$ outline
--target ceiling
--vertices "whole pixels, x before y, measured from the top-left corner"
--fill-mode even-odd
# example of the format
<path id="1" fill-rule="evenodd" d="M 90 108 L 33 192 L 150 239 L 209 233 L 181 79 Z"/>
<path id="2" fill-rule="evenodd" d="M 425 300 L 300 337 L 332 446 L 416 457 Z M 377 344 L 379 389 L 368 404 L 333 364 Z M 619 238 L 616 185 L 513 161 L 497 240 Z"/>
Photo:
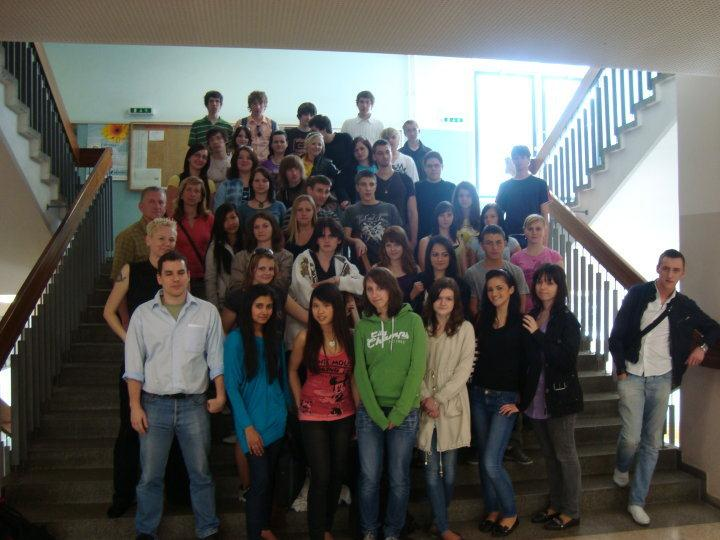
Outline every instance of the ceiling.
<path id="1" fill-rule="evenodd" d="M 0 0 L 0 39 L 24 41 L 215 46 L 372 52 L 542 61 L 546 62 L 642 68 L 668 72 L 720 75 L 720 11 L 717 0 L 356 0 L 352 1 L 314 0 L 113 0 Z"/>

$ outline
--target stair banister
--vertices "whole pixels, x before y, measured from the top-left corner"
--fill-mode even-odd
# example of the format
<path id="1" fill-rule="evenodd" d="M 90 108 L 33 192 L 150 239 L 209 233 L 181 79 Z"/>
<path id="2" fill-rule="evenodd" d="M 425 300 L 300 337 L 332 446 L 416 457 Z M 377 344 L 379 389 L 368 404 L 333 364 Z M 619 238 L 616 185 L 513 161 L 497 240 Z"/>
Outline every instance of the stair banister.
<path id="1" fill-rule="evenodd" d="M 597 81 L 603 69 L 598 67 L 590 67 L 581 81 L 576 91 L 537 154 L 531 161 L 530 166 L 530 172 L 534 174 L 538 171 L 552 150 L 557 144 L 566 128 L 581 105 L 590 90 Z"/>
<path id="2" fill-rule="evenodd" d="M 93 153 L 96 157 L 95 167 L 69 212 L 48 243 L 24 282 L 12 303 L 0 322 L 0 369 L 2 368 L 36 307 L 40 298 L 51 279 L 85 215 L 108 177 L 112 163 L 112 149 L 84 149 L 83 155 L 87 166 Z"/>
<path id="3" fill-rule="evenodd" d="M 72 153 L 77 166 L 80 159 L 80 150 L 74 130 L 68 114 L 66 110 L 53 72 L 43 44 L 36 42 L 33 44 L 40 68 L 44 74 L 47 84 L 54 99 L 57 111 L 62 123 Z"/>

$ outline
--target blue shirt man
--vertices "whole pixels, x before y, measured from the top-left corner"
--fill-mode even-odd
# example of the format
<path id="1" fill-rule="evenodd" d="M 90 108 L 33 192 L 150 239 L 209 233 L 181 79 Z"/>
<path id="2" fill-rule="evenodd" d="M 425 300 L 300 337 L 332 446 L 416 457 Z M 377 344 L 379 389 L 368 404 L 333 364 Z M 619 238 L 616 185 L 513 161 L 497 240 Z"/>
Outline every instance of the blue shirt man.
<path id="1" fill-rule="evenodd" d="M 217 538 L 219 522 L 215 509 L 214 484 L 209 470 L 210 432 L 209 414 L 221 411 L 226 400 L 223 376 L 223 338 L 221 322 L 216 308 L 208 302 L 194 297 L 187 292 L 190 280 L 186 258 L 173 250 L 158 260 L 158 281 L 162 288 L 153 299 L 139 306 L 132 315 L 125 344 L 125 379 L 128 385 L 132 427 L 139 433 L 142 474 L 137 487 L 136 531 L 139 538 L 154 538 L 162 517 L 164 470 L 172 439 L 176 435 L 184 457 L 190 480 L 191 497 L 198 538 Z M 208 400 L 205 395 L 210 379 L 215 383 L 216 397 Z"/>

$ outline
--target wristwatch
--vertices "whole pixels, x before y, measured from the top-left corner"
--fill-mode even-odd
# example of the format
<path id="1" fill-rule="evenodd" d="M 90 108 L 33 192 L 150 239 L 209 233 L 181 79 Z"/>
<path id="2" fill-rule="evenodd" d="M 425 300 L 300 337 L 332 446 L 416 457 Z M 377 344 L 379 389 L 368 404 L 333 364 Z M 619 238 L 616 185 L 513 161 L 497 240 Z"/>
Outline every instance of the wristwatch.
<path id="1" fill-rule="evenodd" d="M 709 347 L 706 343 L 702 343 L 699 347 L 700 348 L 705 352 L 703 353 L 707 353 L 709 349 Z"/>

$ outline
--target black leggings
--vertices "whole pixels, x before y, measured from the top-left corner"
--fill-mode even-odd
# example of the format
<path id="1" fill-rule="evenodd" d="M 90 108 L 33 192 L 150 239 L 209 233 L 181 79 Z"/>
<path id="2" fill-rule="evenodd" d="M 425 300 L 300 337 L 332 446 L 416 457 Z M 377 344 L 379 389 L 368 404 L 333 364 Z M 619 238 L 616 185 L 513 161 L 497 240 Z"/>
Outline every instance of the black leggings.
<path id="1" fill-rule="evenodd" d="M 309 535 L 311 540 L 323 540 L 325 531 L 331 532 L 342 484 L 348 464 L 348 452 L 354 425 L 354 415 L 339 420 L 329 421 L 300 421 L 305 452 L 310 469 L 310 482 L 308 498 L 308 515 Z"/>

